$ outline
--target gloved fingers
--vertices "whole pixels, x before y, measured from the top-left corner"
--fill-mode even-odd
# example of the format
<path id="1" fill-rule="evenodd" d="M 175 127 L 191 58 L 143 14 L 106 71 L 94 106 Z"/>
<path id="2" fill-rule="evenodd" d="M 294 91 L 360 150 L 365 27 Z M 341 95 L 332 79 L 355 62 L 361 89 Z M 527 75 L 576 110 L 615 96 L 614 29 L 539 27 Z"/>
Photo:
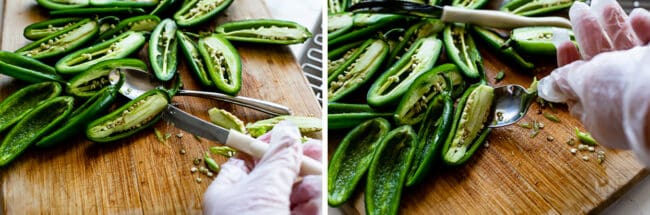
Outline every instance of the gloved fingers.
<path id="1" fill-rule="evenodd" d="M 274 127 L 271 133 L 271 138 L 269 148 L 246 179 L 250 183 L 264 189 L 258 191 L 261 195 L 272 196 L 289 196 L 292 184 L 296 179 L 300 168 L 302 153 L 302 146 L 300 142 L 300 134 L 296 126 L 287 121 L 283 121 Z M 286 200 L 288 205 L 288 198 Z"/>
<path id="2" fill-rule="evenodd" d="M 630 14 L 629 22 L 631 27 L 634 31 L 642 46 L 650 43 L 650 13 L 646 10 L 642 8 L 635 8 Z"/>
<path id="3" fill-rule="evenodd" d="M 321 141 L 309 138 L 307 142 L 303 144 L 303 154 L 308 157 L 312 158 L 318 161 L 322 162 L 322 148 Z"/>
<path id="4" fill-rule="evenodd" d="M 218 186 L 229 187 L 241 181 L 245 176 L 249 174 L 250 170 L 245 161 L 234 157 L 231 157 L 228 161 L 221 165 L 221 168 L 216 178 L 212 183 L 210 187 L 214 185 Z"/>
<path id="5" fill-rule="evenodd" d="M 618 3 L 616 0 L 593 0 L 591 6 L 593 13 L 597 15 L 600 24 L 608 35 L 613 46 L 614 50 L 626 50 L 634 47 L 640 45 L 640 42 L 636 36 L 628 21 L 628 16 Z"/>
<path id="6" fill-rule="evenodd" d="M 612 51 L 613 49 L 611 42 L 605 31 L 599 23 L 597 17 L 585 3 L 577 1 L 571 7 L 569 14 L 575 36 L 580 48 L 580 52 L 584 60 L 589 60 L 596 55 L 602 52 Z"/>
<path id="7" fill-rule="evenodd" d="M 557 103 L 565 103 L 578 100 L 576 93 L 572 87 L 569 79 L 569 75 L 577 68 L 583 65 L 585 61 L 580 60 L 556 69 L 549 75 L 541 79 L 538 84 L 538 96 L 542 98 L 547 101 Z"/>
<path id="8" fill-rule="evenodd" d="M 321 206 L 322 180 L 321 176 L 310 175 L 303 177 L 302 181 L 294 185 L 290 198 L 292 214 L 300 215 L 302 214 L 306 215 L 319 214 Z"/>

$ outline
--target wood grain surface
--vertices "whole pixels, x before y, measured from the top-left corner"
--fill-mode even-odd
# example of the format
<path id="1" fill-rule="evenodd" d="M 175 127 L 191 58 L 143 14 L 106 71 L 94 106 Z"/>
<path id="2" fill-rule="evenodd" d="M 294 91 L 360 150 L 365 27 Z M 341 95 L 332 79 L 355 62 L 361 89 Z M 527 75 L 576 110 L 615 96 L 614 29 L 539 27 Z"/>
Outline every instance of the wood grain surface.
<path id="1" fill-rule="evenodd" d="M 553 123 L 537 112 L 541 107 L 535 102 L 521 122 L 531 123 L 535 120 L 543 123 L 544 127 L 535 138 L 531 138 L 531 130 L 516 126 L 493 129 L 487 141 L 465 165 L 455 168 L 436 168 L 431 175 L 419 185 L 404 189 L 400 205 L 400 214 L 579 214 L 594 213 L 604 209 L 634 184 L 647 175 L 641 164 L 637 162 L 630 151 L 612 150 L 599 146 L 595 149 L 605 151 L 607 159 L 601 164 L 597 164 L 596 153 L 579 152 L 575 155 L 570 153 L 571 146 L 566 143 L 570 138 L 575 138 L 574 127 L 586 131 L 577 119 L 571 117 L 565 105 L 555 106 L 556 115 L 561 119 L 561 123 Z M 554 57 L 540 57 L 533 60 L 539 67 L 533 73 L 521 71 L 504 59 L 497 56 L 484 44 L 480 38 L 476 38 L 490 84 L 494 86 L 517 84 L 528 87 L 535 75 L 538 79 L 547 75 L 553 70 L 555 63 Z M 365 179 L 356 187 L 356 193 L 350 202 L 342 206 L 342 210 L 348 214 L 365 214 L 363 195 Z M 331 158 L 337 145 L 347 131 L 329 131 L 329 154 Z M 502 81 L 496 84 L 494 78 L 499 71 L 504 71 L 506 75 Z M 542 112 L 554 113 L 547 107 Z M 581 156 L 588 156 L 589 161 L 583 161 Z M 365 97 L 364 91 L 357 97 Z M 553 141 L 546 140 L 549 136 L 553 137 Z"/>
<path id="2" fill-rule="evenodd" d="M 82 135 L 49 149 L 30 148 L 5 168 L 0 168 L 0 214 L 53 214 L 124 213 L 133 214 L 152 213 L 156 214 L 165 213 L 197 214 L 201 212 L 202 195 L 212 180 L 204 175 L 190 172 L 194 158 L 202 157 L 209 147 L 219 144 L 204 139 L 198 140 L 190 134 L 162 121 L 153 126 L 164 134 L 168 133 L 172 135 L 165 144 L 158 142 L 151 127 L 125 140 L 106 144 L 94 144 L 84 139 Z M 291 108 L 295 115 L 321 117 L 321 109 L 293 56 L 286 46 L 274 46 L 235 44 L 242 58 L 243 70 L 243 85 L 239 95 L 257 98 L 285 105 Z M 13 51 L 29 42 L 22 35 L 23 28 L 27 25 L 46 18 L 47 11 L 37 6 L 36 0 L 16 1 L 5 0 L 1 49 Z M 207 120 L 207 109 L 217 107 L 231 111 L 246 122 L 250 122 L 271 117 L 263 113 L 231 104 L 193 97 L 176 97 L 172 99 L 180 108 Z M 270 17 L 263 0 L 237 0 L 210 26 L 231 20 Z M 0 74 L 0 100 L 26 84 Z M 182 75 L 185 89 L 215 90 L 201 88 L 185 65 L 181 62 L 179 69 Z M 213 154 L 218 163 L 222 163 L 227 159 Z M 144 49 L 139 54 L 140 59 L 146 59 Z M 195 181 L 196 177 L 202 178 L 202 184 Z M 179 153 L 182 148 L 187 152 L 183 155 Z M 175 137 L 180 133 L 184 134 L 182 138 Z"/>

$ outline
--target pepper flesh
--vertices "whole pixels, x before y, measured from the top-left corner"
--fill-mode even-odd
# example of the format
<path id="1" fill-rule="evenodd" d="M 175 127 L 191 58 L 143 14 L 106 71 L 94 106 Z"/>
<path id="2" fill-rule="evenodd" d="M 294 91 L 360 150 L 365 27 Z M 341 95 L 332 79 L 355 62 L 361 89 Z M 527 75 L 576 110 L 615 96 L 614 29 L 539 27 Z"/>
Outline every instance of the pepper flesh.
<path id="1" fill-rule="evenodd" d="M 450 24 L 444 29 L 444 41 L 448 56 L 461 70 L 465 76 L 474 79 L 479 78 L 482 71 L 482 59 L 472 37 L 469 33 L 464 25 Z"/>
<path id="2" fill-rule="evenodd" d="M 0 167 L 5 166 L 22 153 L 25 149 L 31 145 L 41 137 L 46 134 L 66 118 L 73 108 L 74 98 L 65 96 L 63 97 L 57 97 L 49 99 L 36 107 L 26 115 L 25 115 L 23 119 L 14 126 L 5 137 L 0 146 Z"/>
<path id="3" fill-rule="evenodd" d="M 176 72 L 177 68 L 177 47 L 178 42 L 176 35 L 177 27 L 173 20 L 169 19 L 165 19 L 154 29 L 149 41 L 149 55 L 150 63 L 154 72 L 154 73 L 159 80 L 166 81 L 171 80 Z"/>
<path id="4" fill-rule="evenodd" d="M 30 24 L 26 27 L 23 32 L 24 37 L 34 41 L 50 35 L 68 28 L 75 24 L 81 20 L 81 18 L 56 18 Z"/>
<path id="5" fill-rule="evenodd" d="M 297 23 L 290 21 L 267 19 L 248 19 L 250 20 L 235 21 L 222 24 L 216 28 L 215 32 L 222 35 L 229 41 L 234 41 L 269 44 L 280 44 L 285 45 L 302 43 L 313 35 L 303 26 Z"/>
<path id="6" fill-rule="evenodd" d="M 144 14 L 147 12 L 142 8 L 118 7 L 104 7 L 98 8 L 90 7 L 88 8 L 74 8 L 70 9 L 54 10 L 50 11 L 50 15 L 56 17 L 64 16 L 69 17 L 87 17 L 108 16 L 130 16 Z"/>
<path id="7" fill-rule="evenodd" d="M 510 12 L 518 15 L 527 16 L 533 16 L 545 14 L 564 9 L 568 8 L 572 5 L 575 0 L 513 0 L 502 6 L 501 9 L 503 11 Z"/>
<path id="8" fill-rule="evenodd" d="M 478 37 L 483 39 L 487 44 L 490 47 L 501 55 L 509 59 L 508 61 L 516 63 L 519 67 L 527 70 L 531 70 L 535 68 L 535 65 L 525 59 L 512 47 L 506 42 L 506 40 L 496 33 L 488 29 L 477 26 L 472 26 L 473 31 Z"/>
<path id="9" fill-rule="evenodd" d="M 89 124 L 86 130 L 86 135 L 89 140 L 96 142 L 110 142 L 122 139 L 132 135 L 152 125 L 160 119 L 160 114 L 167 106 L 169 102 L 168 94 L 164 90 L 158 89 L 154 89 L 145 93 L 107 115 L 93 121 Z"/>
<path id="10" fill-rule="evenodd" d="M 328 28 L 327 30 L 328 34 L 328 38 L 335 38 L 347 32 L 353 28 L 354 14 L 352 13 L 340 13 L 336 14 L 332 14 L 328 15 Z"/>
<path id="11" fill-rule="evenodd" d="M 522 52 L 534 55 L 541 55 L 556 56 L 556 49 L 553 43 L 553 39 L 555 32 L 560 31 L 567 31 L 571 39 L 575 45 L 575 40 L 573 32 L 571 30 L 558 28 L 554 27 L 524 27 L 513 29 L 510 38 L 513 43 L 513 46 L 518 50 Z"/>
<path id="12" fill-rule="evenodd" d="M 328 71 L 327 76 L 329 77 L 351 58 L 356 51 L 362 45 L 364 41 L 360 41 L 358 42 L 351 43 L 342 46 L 333 50 L 329 50 L 328 55 Z"/>
<path id="13" fill-rule="evenodd" d="M 416 135 L 411 126 L 405 125 L 390 131 L 387 135 L 383 137 L 376 151 L 372 162 L 368 171 L 365 195 L 366 214 L 371 215 L 384 215 L 397 214 L 399 206 L 401 195 L 408 172 L 408 168 L 411 162 L 414 152 L 415 147 Z"/>
<path id="14" fill-rule="evenodd" d="M 352 195 L 354 189 L 365 174 L 373 160 L 373 156 L 383 136 L 387 134 L 390 129 L 390 124 L 387 120 L 380 118 L 376 118 L 368 120 L 352 129 L 344 138 L 334 153 L 328 168 L 328 204 L 334 206 L 339 206 L 348 200 Z"/>
<path id="15" fill-rule="evenodd" d="M 279 116 L 268 119 L 256 121 L 257 122 L 247 124 L 246 129 L 252 137 L 258 137 L 272 130 L 274 126 L 282 121 L 287 120 L 291 122 L 298 127 L 301 133 L 317 132 L 322 130 L 322 123 L 321 119 L 312 117 L 282 115 L 284 116 Z"/>
<path id="16" fill-rule="evenodd" d="M 57 96 L 62 92 L 61 85 L 56 82 L 44 82 L 42 83 L 32 84 L 17 91 L 0 102 L 0 132 L 8 128 L 20 120 L 39 104 L 46 100 Z"/>
<path id="17" fill-rule="evenodd" d="M 158 4 L 158 0 L 90 0 L 90 4 L 93 6 L 106 7 L 149 7 L 154 6 Z"/>
<path id="18" fill-rule="evenodd" d="M 198 42 L 198 48 L 206 65 L 208 73 L 216 87 L 220 90 L 231 95 L 235 95 L 240 91 L 242 82 L 242 69 L 241 60 L 238 52 L 226 39 L 221 36 L 213 33 L 211 36 L 201 38 Z"/>
<path id="19" fill-rule="evenodd" d="M 233 0 L 192 0 L 185 3 L 174 15 L 174 19 L 178 26 L 185 27 L 190 27 L 198 25 L 213 19 L 216 15 L 230 6 Z"/>
<path id="20" fill-rule="evenodd" d="M 198 46 L 195 41 L 194 41 L 182 32 L 179 29 L 176 33 L 176 36 L 179 42 L 181 49 L 190 68 L 194 73 L 199 80 L 202 85 L 206 87 L 213 87 L 215 86 L 210 77 L 207 70 L 206 64 L 203 59 L 198 49 Z"/>
<path id="21" fill-rule="evenodd" d="M 20 55 L 15 53 L 4 51 L 0 51 L 0 73 L 31 83 L 38 83 L 46 81 L 54 81 L 62 83 L 65 83 L 65 80 L 57 74 L 54 68 L 35 59 Z"/>
<path id="22" fill-rule="evenodd" d="M 141 46 L 143 46 L 145 42 L 145 37 L 143 32 L 138 32 L 128 31 L 112 39 L 90 47 L 76 51 L 67 55 L 58 61 L 55 66 L 58 72 L 66 74 L 75 74 L 88 69 L 90 67 L 102 61 L 121 58 L 125 57 L 139 50 Z"/>
<path id="23" fill-rule="evenodd" d="M 344 97 L 360 87 L 370 79 L 379 68 L 386 57 L 388 53 L 388 44 L 379 39 L 369 39 L 359 48 L 352 55 L 346 62 L 341 65 L 337 71 L 334 71 L 328 79 L 329 86 L 328 91 L 328 100 L 334 102 Z"/>
<path id="24" fill-rule="evenodd" d="M 140 31 L 149 32 L 153 30 L 158 26 L 160 22 L 160 18 L 156 16 L 152 15 L 140 15 L 142 16 L 137 16 L 122 20 L 116 26 L 116 27 L 103 33 L 99 36 L 98 41 L 104 41 L 112 38 L 116 36 L 124 33 L 128 31 L 133 31 L 138 32 Z"/>
<path id="25" fill-rule="evenodd" d="M 422 74 L 432 68 L 437 60 L 442 48 L 442 42 L 434 36 L 430 36 L 418 40 L 409 51 L 402 56 L 400 60 L 393 65 L 376 80 L 368 92 L 367 97 L 368 104 L 372 106 L 377 107 L 392 105 L 396 105 L 397 102 L 408 89 L 415 79 Z"/>
<path id="26" fill-rule="evenodd" d="M 74 50 L 84 44 L 96 35 L 97 35 L 99 28 L 97 22 L 89 19 L 84 19 L 65 29 L 52 34 L 29 44 L 17 50 L 16 53 L 36 59 L 41 59 L 59 56 Z"/>
<path id="27" fill-rule="evenodd" d="M 138 59 L 130 58 L 124 59 L 116 59 L 104 61 L 94 65 L 87 70 L 71 78 L 66 88 L 66 92 L 77 97 L 85 98 L 93 96 L 107 86 L 111 85 L 109 74 L 112 70 L 130 69 L 143 71 L 147 71 L 147 67 L 145 63 Z"/>

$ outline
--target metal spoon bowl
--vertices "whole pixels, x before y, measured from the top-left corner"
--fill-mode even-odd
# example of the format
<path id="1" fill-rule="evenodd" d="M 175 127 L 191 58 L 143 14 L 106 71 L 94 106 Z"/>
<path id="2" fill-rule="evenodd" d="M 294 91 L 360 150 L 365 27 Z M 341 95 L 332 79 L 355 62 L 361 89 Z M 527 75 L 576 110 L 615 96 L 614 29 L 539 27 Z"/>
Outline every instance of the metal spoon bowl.
<path id="1" fill-rule="evenodd" d="M 500 87 L 494 88 L 494 99 L 492 107 L 492 111 L 489 116 L 488 119 L 491 123 L 487 126 L 493 128 L 507 126 L 515 123 L 525 116 L 532 102 L 536 96 L 536 93 L 529 93 L 524 87 L 517 85 L 506 85 Z"/>
<path id="2" fill-rule="evenodd" d="M 134 69 L 114 69 L 109 75 L 109 81 L 113 84 L 117 84 L 120 80 L 122 76 L 119 74 L 123 74 L 124 79 L 119 91 L 120 93 L 128 98 L 133 99 L 154 88 L 162 86 L 164 85 L 148 72 Z M 194 96 L 218 100 L 228 102 L 260 111 L 274 116 L 281 115 L 291 115 L 291 112 L 289 108 L 275 103 L 241 96 L 232 96 L 215 92 L 211 92 L 188 90 L 179 90 L 176 95 L 183 96 Z"/>

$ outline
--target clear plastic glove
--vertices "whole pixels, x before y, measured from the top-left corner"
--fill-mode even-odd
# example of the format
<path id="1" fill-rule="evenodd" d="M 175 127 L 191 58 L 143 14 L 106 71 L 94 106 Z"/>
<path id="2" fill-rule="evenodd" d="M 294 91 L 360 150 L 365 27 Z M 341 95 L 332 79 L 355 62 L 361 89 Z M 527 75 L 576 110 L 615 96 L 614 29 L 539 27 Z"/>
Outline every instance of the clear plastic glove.
<path id="1" fill-rule="evenodd" d="M 286 121 L 276 125 L 272 131 L 260 137 L 259 140 L 270 143 L 269 149 L 257 163 L 244 156 L 239 158 L 233 157 L 221 166 L 221 170 L 204 195 L 203 206 L 204 214 L 242 215 L 249 214 L 320 214 L 321 208 L 322 177 L 318 175 L 298 176 L 302 154 L 321 161 L 321 146 L 320 141 L 310 139 L 306 144 L 300 142 L 301 137 L 297 127 Z"/>
<path id="2" fill-rule="evenodd" d="M 643 9 L 635 9 L 628 17 L 615 0 L 593 0 L 591 8 L 582 2 L 575 2 L 570 11 L 570 17 L 580 52 L 571 42 L 565 41 L 558 43 L 558 63 L 560 67 L 541 80 L 538 86 L 539 96 L 548 101 L 568 103 L 572 115 L 580 119 L 598 142 L 606 146 L 625 149 L 629 148 L 633 149 L 641 161 L 650 166 L 650 102 L 650 91 L 647 87 L 650 83 L 650 46 L 647 45 L 650 40 L 650 13 Z"/>

